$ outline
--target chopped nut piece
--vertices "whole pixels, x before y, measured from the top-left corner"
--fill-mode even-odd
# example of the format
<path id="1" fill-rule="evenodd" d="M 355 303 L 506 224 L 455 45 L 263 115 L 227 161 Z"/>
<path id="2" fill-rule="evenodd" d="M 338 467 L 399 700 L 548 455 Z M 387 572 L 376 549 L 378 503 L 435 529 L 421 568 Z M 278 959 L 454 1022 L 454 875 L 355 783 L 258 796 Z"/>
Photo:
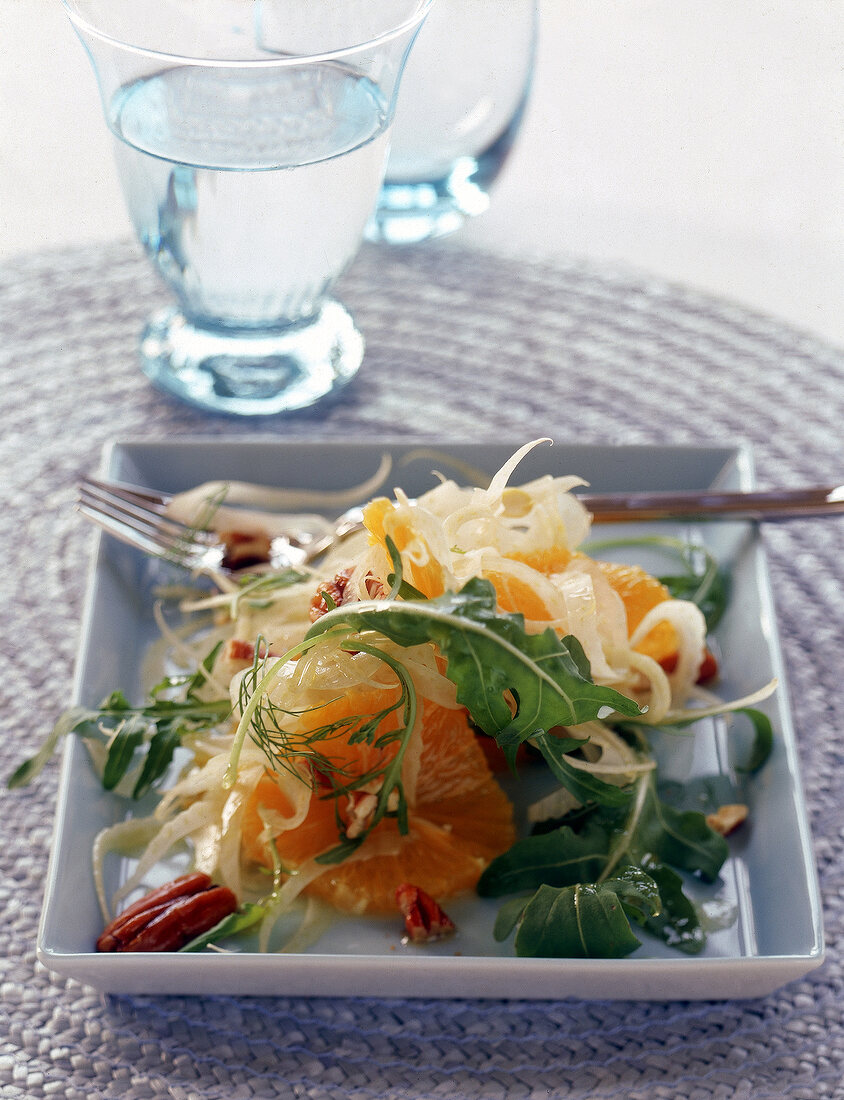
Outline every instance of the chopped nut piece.
<path id="1" fill-rule="evenodd" d="M 406 936 L 408 941 L 417 944 L 429 942 L 453 934 L 456 929 L 455 925 L 436 901 L 422 889 L 406 882 L 397 888 L 396 900 L 405 922 Z"/>
<path id="2" fill-rule="evenodd" d="M 333 608 L 343 605 L 345 590 L 352 573 L 352 569 L 344 569 L 336 574 L 333 580 L 320 583 L 310 605 L 310 620 L 314 622 Z"/>
<path id="3" fill-rule="evenodd" d="M 706 821 L 711 829 L 723 836 L 729 835 L 745 821 L 748 815 L 748 807 L 743 804 L 728 804 L 722 806 L 714 813 L 707 815 Z"/>
<path id="4" fill-rule="evenodd" d="M 347 568 L 337 573 L 332 581 L 326 581 L 319 584 L 317 591 L 311 602 L 309 614 L 313 623 L 330 610 L 348 602 L 346 592 L 348 584 L 353 572 L 353 568 Z M 369 599 L 381 599 L 386 595 L 383 584 L 369 572 L 364 579 L 363 584 Z"/>
<path id="5" fill-rule="evenodd" d="M 378 799 L 377 794 L 362 790 L 350 792 L 347 801 L 347 811 L 349 822 L 345 830 L 346 837 L 352 839 L 362 836 L 366 831 L 372 819 L 377 807 Z"/>

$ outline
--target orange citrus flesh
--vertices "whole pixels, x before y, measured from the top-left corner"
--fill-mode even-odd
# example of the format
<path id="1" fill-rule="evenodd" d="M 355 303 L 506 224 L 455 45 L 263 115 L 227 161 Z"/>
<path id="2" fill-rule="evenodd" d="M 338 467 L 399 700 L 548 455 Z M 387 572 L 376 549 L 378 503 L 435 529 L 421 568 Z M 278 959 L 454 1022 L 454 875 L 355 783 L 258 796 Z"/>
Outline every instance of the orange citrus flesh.
<path id="1" fill-rule="evenodd" d="M 388 536 L 393 540 L 399 553 L 406 551 L 412 542 L 420 540 L 421 536 L 397 512 L 392 502 L 385 498 L 376 498 L 365 507 L 363 513 L 363 523 L 375 542 L 379 544 L 386 550 L 386 541 Z M 426 564 L 404 562 L 404 578 L 420 592 L 428 598 L 434 598 L 443 594 L 445 590 L 445 577 L 443 568 L 432 554 Z"/>
<path id="2" fill-rule="evenodd" d="M 638 567 L 605 562 L 597 562 L 613 589 L 621 596 L 627 614 L 628 636 L 632 635 L 646 613 L 659 603 L 671 598 L 668 590 L 656 579 Z M 499 606 L 506 612 L 521 612 L 526 619 L 540 622 L 553 618 L 549 608 L 531 585 L 516 577 L 492 569 L 486 575 L 495 588 Z M 364 523 L 375 541 L 385 547 L 387 534 L 392 538 L 401 553 L 417 535 L 406 522 L 397 518 L 392 502 L 385 498 L 376 498 L 364 509 Z M 527 553 L 511 553 L 506 556 L 523 563 L 546 575 L 564 570 L 569 563 L 581 555 L 562 546 L 553 546 Z M 676 658 L 678 640 L 673 626 L 665 621 L 659 624 L 636 646 L 636 650 L 661 663 Z M 407 579 L 426 596 L 433 597 L 443 593 L 445 585 L 443 570 L 433 558 L 422 568 L 409 563 Z"/>
<path id="3" fill-rule="evenodd" d="M 601 561 L 598 565 L 612 587 L 621 597 L 627 614 L 628 636 L 632 635 L 646 614 L 659 604 L 671 598 L 668 590 L 662 583 L 639 567 Z M 676 631 L 668 621 L 657 624 L 636 646 L 636 650 L 660 662 L 676 656 L 678 644 Z"/>
<path id="4" fill-rule="evenodd" d="M 623 602 L 627 617 L 628 637 L 632 635 L 644 617 L 653 607 L 671 598 L 668 590 L 662 583 L 639 567 L 602 561 L 598 561 L 597 565 Z M 520 610 L 528 617 L 540 621 L 551 617 L 541 600 L 527 585 L 512 578 L 505 578 L 500 591 L 495 578 L 491 578 L 501 600 L 502 591 L 507 604 L 501 604 L 504 610 Z M 676 660 L 677 648 L 677 636 L 674 628 L 669 622 L 662 622 L 651 631 L 635 646 L 636 650 L 660 662 Z M 581 554 L 561 548 L 550 548 L 530 554 L 510 556 L 527 564 L 545 574 L 560 571 Z"/>
<path id="5" fill-rule="evenodd" d="M 491 568 L 484 574 L 495 588 L 497 604 L 501 610 L 507 612 L 520 612 L 528 621 L 547 621 L 553 618 L 553 613 L 533 586 L 517 576 Z"/>
<path id="6" fill-rule="evenodd" d="M 562 572 L 577 555 L 576 553 L 563 546 L 554 546 L 526 553 L 516 552 L 509 553 L 505 556 L 530 566 L 538 571 L 547 575 L 553 573 Z"/>
<path id="7" fill-rule="evenodd" d="M 492 858 L 510 846 L 515 839 L 511 805 L 495 781 L 464 712 L 424 701 L 420 768 L 413 802 L 408 815 L 409 833 L 400 835 L 395 818 L 383 819 L 360 848 L 386 845 L 386 852 L 326 866 L 326 871 L 305 889 L 308 894 L 322 898 L 341 910 L 357 913 L 395 912 L 395 889 L 404 882 L 411 882 L 438 899 L 473 889 L 482 870 Z M 280 833 L 274 842 L 283 865 L 292 869 L 338 844 L 347 818 L 347 796 L 331 797 L 329 787 L 316 787 L 303 825 Z M 269 772 L 261 781 L 246 809 L 243 827 L 243 848 L 246 858 L 269 866 L 269 855 L 258 836 L 264 830 L 258 807 L 288 815 L 291 807 Z M 369 690 L 349 693 L 331 705 L 331 711 L 353 715 L 381 709 L 391 696 Z M 378 750 L 366 745 L 346 745 L 345 774 L 363 774 L 371 767 Z M 325 721 L 329 707 L 313 712 Z M 392 716 L 381 729 L 396 728 Z M 390 747 L 384 760 L 396 749 Z"/>

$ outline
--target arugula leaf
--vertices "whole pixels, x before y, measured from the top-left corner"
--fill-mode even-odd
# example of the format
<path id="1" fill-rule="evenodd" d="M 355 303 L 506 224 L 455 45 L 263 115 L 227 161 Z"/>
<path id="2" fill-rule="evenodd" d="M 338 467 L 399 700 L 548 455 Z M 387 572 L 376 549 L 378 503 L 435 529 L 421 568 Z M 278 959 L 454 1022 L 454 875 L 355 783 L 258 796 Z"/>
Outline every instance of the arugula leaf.
<path id="1" fill-rule="evenodd" d="M 696 810 L 704 814 L 713 813 L 722 805 L 740 802 L 746 800 L 741 788 L 729 776 L 719 773 L 696 776 L 686 782 L 675 780 L 660 781 L 657 788 L 659 796 L 663 801 L 679 810 Z"/>
<path id="2" fill-rule="evenodd" d="M 652 776 L 645 781 L 645 796 L 637 810 L 634 820 L 625 827 L 631 831 L 624 837 L 626 853 L 651 853 L 673 866 L 690 873 L 697 873 L 704 881 L 711 882 L 715 880 L 729 852 L 726 840 L 707 825 L 704 815 L 698 811 L 678 811 L 658 798 Z"/>
<path id="3" fill-rule="evenodd" d="M 184 953 L 193 953 L 201 951 L 211 944 L 227 937 L 236 935 L 247 930 L 257 924 L 266 916 L 268 909 L 264 904 L 246 902 L 239 909 L 225 917 L 209 930 L 190 941 L 179 950 Z"/>
<path id="4" fill-rule="evenodd" d="M 384 600 L 345 605 L 325 615 L 312 626 L 306 638 L 315 638 L 343 623 L 355 630 L 374 630 L 404 648 L 433 642 L 447 662 L 446 675 L 458 687 L 457 700 L 466 706 L 474 723 L 485 733 L 494 737 L 511 759 L 518 744 L 556 726 L 574 725 L 594 719 L 609 709 L 630 717 L 640 714 L 639 705 L 613 689 L 593 684 L 581 645 L 573 636 L 559 640 L 551 628 L 536 636 L 526 633 L 522 614 L 498 614 L 495 590 L 488 580 L 473 577 L 458 593 L 448 593 L 431 600 Z"/>
<path id="5" fill-rule="evenodd" d="M 480 896 L 494 897 L 529 889 L 537 890 L 532 899 L 516 898 L 502 906 L 496 933 L 503 940 L 521 919 L 528 947 L 521 945 L 525 953 L 573 950 L 579 958 L 587 947 L 574 941 L 571 907 L 585 905 L 604 931 L 587 945 L 594 958 L 602 951 L 617 951 L 619 942 L 617 917 L 605 911 L 612 901 L 600 892 L 610 888 L 618 894 L 627 917 L 670 945 L 690 954 L 700 952 L 706 940 L 692 902 L 684 895 L 682 878 L 666 864 L 713 882 L 729 851 L 725 839 L 709 828 L 701 812 L 676 809 L 658 798 L 653 773 L 638 779 L 632 803 L 626 807 L 592 805 L 587 816 L 577 821 L 577 829 L 566 823 L 549 832 L 540 832 L 521 840 L 490 863 L 478 882 Z M 562 927 L 555 932 L 549 922 L 560 919 Z M 607 931 L 606 922 L 612 920 L 612 935 Z M 559 891 L 552 898 L 547 889 Z"/>
<path id="6" fill-rule="evenodd" d="M 736 766 L 736 771 L 752 774 L 760 770 L 772 753 L 774 740 L 773 727 L 770 719 L 767 715 L 755 708 L 746 707 L 738 709 L 735 713 L 742 714 L 748 718 L 753 726 L 754 736 L 753 744 L 748 759 L 740 766 Z"/>
<path id="7" fill-rule="evenodd" d="M 658 919 L 663 912 L 663 902 L 658 883 L 648 869 L 632 865 L 625 868 L 617 875 L 602 882 L 603 887 L 613 889 L 619 897 L 629 919 L 640 925 L 647 926 L 650 921 Z"/>
<path id="8" fill-rule="evenodd" d="M 567 760 L 565 754 L 573 748 L 585 742 L 572 738 L 559 738 L 546 733 L 537 733 L 532 739 L 532 744 L 539 749 L 557 779 L 568 790 L 582 803 L 594 802 L 608 806 L 623 806 L 629 802 L 631 791 L 608 783 L 584 770 L 576 768 Z"/>
<path id="9" fill-rule="evenodd" d="M 84 723 L 90 721 L 95 712 L 83 707 L 73 707 L 62 713 L 36 754 L 24 760 L 11 774 L 7 779 L 7 789 L 14 789 L 28 785 L 43 769 L 64 737 Z"/>
<path id="10" fill-rule="evenodd" d="M 173 755 L 167 756 L 170 744 L 174 752 L 176 738 L 212 728 L 225 720 L 232 713 L 230 700 L 199 701 L 190 689 L 183 700 L 160 699 L 155 695 L 164 685 L 158 685 L 147 704 L 135 707 L 131 705 L 121 691 L 112 692 L 98 708 L 72 707 L 61 715 L 39 751 L 19 766 L 6 782 L 9 787 L 20 787 L 32 781 L 44 767 L 63 738 L 71 733 L 102 742 L 108 747 L 102 780 L 105 789 L 114 789 L 128 771 L 139 749 L 152 749 L 152 760 L 145 763 L 133 794 L 138 799 L 163 773 Z"/>
<path id="11" fill-rule="evenodd" d="M 506 906 L 494 930 L 495 939 L 503 940 L 518 923 L 514 943 L 516 954 L 521 957 L 578 958 L 622 958 L 640 947 L 640 941 L 632 932 L 624 904 L 642 908 L 648 913 L 659 912 L 658 892 L 654 883 L 652 889 L 644 887 L 644 874 L 640 873 L 626 878 L 624 873 L 602 884 L 584 883 L 558 888 L 542 885 L 526 903 L 521 898 Z"/>
<path id="12" fill-rule="evenodd" d="M 102 784 L 105 790 L 113 790 L 124 776 L 130 765 L 136 750 L 142 742 L 147 725 L 136 713 L 120 723 L 111 740 L 102 778 Z"/>
<path id="13" fill-rule="evenodd" d="M 662 574 L 657 579 L 667 588 L 673 599 L 684 600 L 697 604 L 704 617 L 708 631 L 714 630 L 723 616 L 729 600 L 728 584 L 726 573 L 716 568 L 701 574 L 692 573 L 679 575 L 673 574 Z"/>
<path id="14" fill-rule="evenodd" d="M 182 736 L 187 730 L 184 725 L 164 720 L 157 722 L 157 727 L 149 742 L 141 771 L 132 793 L 133 800 L 139 799 L 148 792 L 157 780 L 163 776 L 172 761 L 176 748 L 181 744 Z"/>
<path id="15" fill-rule="evenodd" d="M 481 875 L 476 888 L 481 897 L 496 897 L 538 887 L 543 884 L 558 887 L 597 880 L 606 865 L 609 846 L 609 835 L 605 828 L 591 822 L 580 832 L 575 832 L 567 826 L 563 826 L 553 832 L 543 833 L 521 839 L 504 853 L 493 860 Z"/>
<path id="16" fill-rule="evenodd" d="M 498 912 L 493 930 L 494 939 L 498 942 L 502 942 L 508 938 L 519 923 L 532 899 L 520 896 L 511 899 L 502 905 Z"/>
<path id="17" fill-rule="evenodd" d="M 687 954 L 699 954 L 705 946 L 707 936 L 700 924 L 696 908 L 683 891 L 683 883 L 679 874 L 647 854 L 641 861 L 641 866 L 658 888 L 662 906 L 661 912 L 648 916 L 644 923 L 645 930 L 669 946 Z"/>
<path id="18" fill-rule="evenodd" d="M 713 554 L 704 546 L 673 537 L 656 535 L 631 538 L 618 538 L 590 541 L 585 548 L 591 555 L 600 554 L 603 550 L 636 547 L 656 547 L 666 551 L 677 559 L 684 572 L 660 575 L 657 579 L 666 587 L 673 598 L 695 602 L 704 616 L 708 630 L 712 632 L 719 623 L 729 601 L 729 576 L 718 564 Z"/>
<path id="19" fill-rule="evenodd" d="M 715 880 L 728 854 L 728 842 L 707 825 L 704 814 L 698 811 L 677 809 L 658 798 L 652 779 L 641 780 L 634 806 L 624 815 L 614 807 L 595 807 L 579 831 L 563 824 L 551 832 L 540 832 L 520 840 L 490 863 L 479 880 L 478 889 L 482 896 L 493 897 L 535 887 L 542 883 L 560 886 L 578 881 L 602 880 L 613 867 L 624 865 L 644 866 L 643 860 L 656 858 L 710 882 Z"/>

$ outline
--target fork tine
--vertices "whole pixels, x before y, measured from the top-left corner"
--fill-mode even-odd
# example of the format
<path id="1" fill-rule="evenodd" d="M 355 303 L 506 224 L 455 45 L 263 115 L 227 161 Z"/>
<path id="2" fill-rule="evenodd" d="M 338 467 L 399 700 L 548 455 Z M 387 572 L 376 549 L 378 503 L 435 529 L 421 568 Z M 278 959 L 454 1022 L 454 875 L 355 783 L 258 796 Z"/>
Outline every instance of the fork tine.
<path id="1" fill-rule="evenodd" d="M 117 482 L 109 482 L 89 477 L 83 477 L 79 484 L 80 489 L 84 489 L 97 496 L 110 500 L 120 500 L 158 515 L 165 515 L 168 504 L 172 497 L 157 491 L 138 486 Z"/>
<path id="2" fill-rule="evenodd" d="M 81 485 L 77 507 L 80 512 L 126 543 L 154 556 L 165 557 L 172 561 L 188 566 L 197 564 L 206 553 L 213 538 L 202 532 L 194 532 L 180 524 L 144 510 L 119 499 L 112 499 L 108 493 L 98 494 Z"/>
<path id="3" fill-rule="evenodd" d="M 77 510 L 87 518 L 94 522 L 108 533 L 121 541 L 146 554 L 155 557 L 167 557 L 177 562 L 188 564 L 185 559 L 178 557 L 174 551 L 169 551 L 159 542 L 143 532 L 132 527 L 123 519 L 117 519 L 98 508 L 94 508 L 81 501 L 77 503 Z"/>
<path id="4" fill-rule="evenodd" d="M 160 531 L 183 538 L 189 535 L 189 529 L 178 521 L 171 519 L 155 505 L 150 506 L 145 502 L 120 492 L 116 492 L 108 485 L 83 481 L 78 486 L 79 496 L 91 507 L 105 507 L 112 515 L 125 517 L 156 531 Z"/>

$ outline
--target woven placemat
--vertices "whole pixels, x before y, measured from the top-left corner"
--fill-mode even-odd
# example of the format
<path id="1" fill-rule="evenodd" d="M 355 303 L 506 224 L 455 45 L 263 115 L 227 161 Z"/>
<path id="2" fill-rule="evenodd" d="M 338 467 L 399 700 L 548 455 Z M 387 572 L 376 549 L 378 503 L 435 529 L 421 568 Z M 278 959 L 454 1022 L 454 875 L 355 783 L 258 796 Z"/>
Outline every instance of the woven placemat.
<path id="1" fill-rule="evenodd" d="M 343 283 L 343 295 L 365 332 L 368 352 L 359 376 L 337 401 L 289 418 L 250 424 L 198 414 L 153 391 L 135 364 L 135 340 L 146 312 L 166 299 L 132 244 L 32 255 L 0 269 L 0 386 L 2 393 L 0 548 L 3 620 L 0 638 L 3 775 L 39 740 L 68 698 L 91 535 L 70 508 L 76 477 L 97 467 L 102 445 L 112 438 L 269 435 L 281 438 L 475 440 L 551 437 L 568 442 L 753 444 L 761 485 L 796 484 L 841 476 L 844 352 L 746 309 L 638 274 L 576 262 L 547 267 L 467 252 L 453 242 L 407 251 L 364 250 Z M 106 997 L 48 974 L 35 960 L 35 940 L 51 837 L 57 770 L 52 764 L 32 788 L 2 797 L 0 1092 L 4 1098 L 205 1098 L 474 1097 L 681 1098 L 685 1100 L 844 1097 L 844 760 L 841 709 L 844 524 L 807 521 L 765 530 L 824 902 L 828 960 L 817 972 L 762 1000 L 718 1003 L 435 1001 L 343 999 Z"/>

